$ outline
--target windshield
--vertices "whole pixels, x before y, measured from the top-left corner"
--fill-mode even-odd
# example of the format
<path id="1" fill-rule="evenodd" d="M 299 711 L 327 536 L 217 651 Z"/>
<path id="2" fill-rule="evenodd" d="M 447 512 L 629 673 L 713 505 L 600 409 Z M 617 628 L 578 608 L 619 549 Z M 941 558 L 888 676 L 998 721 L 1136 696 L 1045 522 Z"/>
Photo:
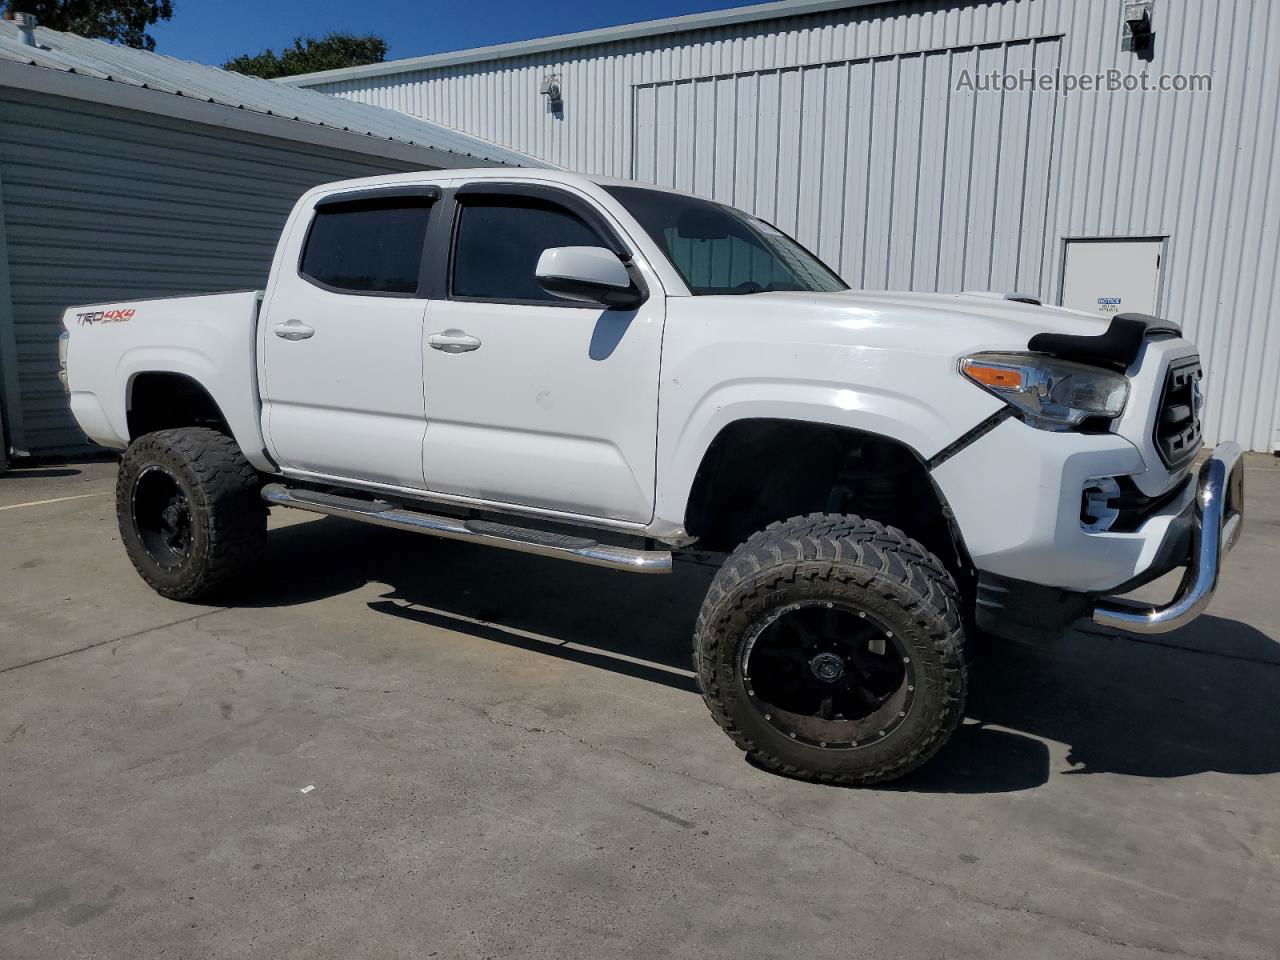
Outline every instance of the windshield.
<path id="1" fill-rule="evenodd" d="M 849 289 L 845 283 L 832 271 L 797 242 L 765 222 L 733 208 L 707 200 L 641 187 L 604 186 L 605 190 L 620 202 L 660 247 L 694 295 L 727 295 L 779 291 L 831 292 Z"/>

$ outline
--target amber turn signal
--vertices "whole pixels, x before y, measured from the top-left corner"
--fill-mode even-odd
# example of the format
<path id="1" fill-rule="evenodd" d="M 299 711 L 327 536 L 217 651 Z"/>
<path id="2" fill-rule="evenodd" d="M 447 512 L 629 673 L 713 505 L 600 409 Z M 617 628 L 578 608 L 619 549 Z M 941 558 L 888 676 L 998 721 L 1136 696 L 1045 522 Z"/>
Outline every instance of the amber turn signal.
<path id="1" fill-rule="evenodd" d="M 969 360 L 964 366 L 964 373 L 971 379 L 982 385 L 993 388 L 1018 390 L 1022 388 L 1024 379 L 1022 372 L 1007 368 L 984 365 Z"/>

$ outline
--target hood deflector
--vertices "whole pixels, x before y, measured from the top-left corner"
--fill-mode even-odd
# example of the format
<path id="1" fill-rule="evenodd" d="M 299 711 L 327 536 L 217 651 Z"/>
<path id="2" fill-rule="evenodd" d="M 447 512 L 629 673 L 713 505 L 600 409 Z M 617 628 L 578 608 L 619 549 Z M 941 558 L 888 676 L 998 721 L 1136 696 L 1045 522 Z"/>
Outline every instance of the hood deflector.
<path id="1" fill-rule="evenodd" d="M 1175 324 L 1142 314 L 1128 313 L 1116 315 L 1107 330 L 1102 335 L 1090 336 L 1050 333 L 1041 333 L 1032 337 L 1028 343 L 1028 349 L 1033 352 L 1046 354 L 1062 359 L 1124 371 L 1137 359 L 1145 339 L 1165 336 L 1180 336 L 1182 330 Z"/>

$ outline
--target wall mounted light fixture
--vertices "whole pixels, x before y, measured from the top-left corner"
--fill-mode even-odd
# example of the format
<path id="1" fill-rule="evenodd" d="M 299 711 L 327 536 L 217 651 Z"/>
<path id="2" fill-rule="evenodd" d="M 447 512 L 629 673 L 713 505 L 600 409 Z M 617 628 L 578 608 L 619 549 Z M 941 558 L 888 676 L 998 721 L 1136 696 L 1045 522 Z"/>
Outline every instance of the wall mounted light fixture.
<path id="1" fill-rule="evenodd" d="M 559 74 L 547 74 L 542 81 L 539 93 L 547 97 L 547 108 L 548 112 L 558 115 L 563 112 L 563 104 L 561 80 Z"/>

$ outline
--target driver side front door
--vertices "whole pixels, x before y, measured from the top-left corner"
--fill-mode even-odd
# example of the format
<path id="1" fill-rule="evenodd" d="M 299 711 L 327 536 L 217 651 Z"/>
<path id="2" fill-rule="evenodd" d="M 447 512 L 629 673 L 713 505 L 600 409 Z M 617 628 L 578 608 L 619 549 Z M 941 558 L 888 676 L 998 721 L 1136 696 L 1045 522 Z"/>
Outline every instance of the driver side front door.
<path id="1" fill-rule="evenodd" d="M 556 188 L 480 182 L 465 187 L 447 202 L 452 220 L 452 255 L 441 299 L 428 303 L 424 373 L 427 416 L 423 461 L 428 490 L 469 500 L 595 518 L 646 524 L 653 518 L 659 371 L 665 299 L 657 292 L 636 310 L 616 310 L 557 298 L 540 288 L 533 272 L 543 250 L 561 246 L 615 246 L 625 242 L 600 215 L 592 216 L 588 198 Z"/>

